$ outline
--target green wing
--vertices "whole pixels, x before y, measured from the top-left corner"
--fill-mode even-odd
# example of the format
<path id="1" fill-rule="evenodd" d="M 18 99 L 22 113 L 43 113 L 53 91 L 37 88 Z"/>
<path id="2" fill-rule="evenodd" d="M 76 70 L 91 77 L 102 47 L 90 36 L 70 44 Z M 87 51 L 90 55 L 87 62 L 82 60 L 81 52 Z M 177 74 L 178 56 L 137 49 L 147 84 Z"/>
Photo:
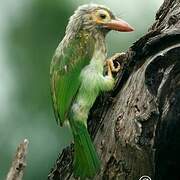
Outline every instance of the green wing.
<path id="1" fill-rule="evenodd" d="M 64 52 L 61 51 L 63 44 L 63 43 L 58 47 L 53 58 L 51 66 L 51 88 L 53 103 L 56 119 L 58 119 L 60 123 L 60 125 L 63 125 L 63 123 L 67 118 L 68 113 L 70 109 L 71 104 L 77 93 L 81 83 L 79 78 L 81 70 L 90 62 L 92 56 L 93 48 L 93 47 L 89 45 L 94 43 L 90 42 L 88 43 L 81 38 L 77 38 L 73 40 L 72 40 L 63 51 Z"/>

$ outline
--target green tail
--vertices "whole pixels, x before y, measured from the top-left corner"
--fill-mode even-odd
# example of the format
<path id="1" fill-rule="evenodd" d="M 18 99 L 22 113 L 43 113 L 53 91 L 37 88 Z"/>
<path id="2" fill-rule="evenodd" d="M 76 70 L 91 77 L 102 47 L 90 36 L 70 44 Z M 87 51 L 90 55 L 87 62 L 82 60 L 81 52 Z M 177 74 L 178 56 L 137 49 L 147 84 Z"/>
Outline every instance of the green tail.
<path id="1" fill-rule="evenodd" d="M 93 144 L 92 143 L 91 139 L 86 127 L 82 122 L 77 122 L 77 121 L 73 123 L 72 132 L 73 130 L 74 141 L 75 145 L 74 146 L 74 174 L 76 177 L 80 177 L 81 180 L 83 180 L 87 178 L 93 178 L 100 169 L 100 161 L 98 157 L 97 153 Z"/>

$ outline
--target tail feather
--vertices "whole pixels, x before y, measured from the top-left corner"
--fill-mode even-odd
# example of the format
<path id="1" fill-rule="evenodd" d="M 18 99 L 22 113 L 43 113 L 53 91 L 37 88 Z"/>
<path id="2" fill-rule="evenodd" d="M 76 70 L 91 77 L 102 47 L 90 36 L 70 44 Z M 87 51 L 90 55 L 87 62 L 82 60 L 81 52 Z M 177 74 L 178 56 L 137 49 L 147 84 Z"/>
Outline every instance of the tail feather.
<path id="1" fill-rule="evenodd" d="M 99 171 L 100 167 L 100 161 L 98 157 L 97 153 L 93 144 L 92 143 L 90 136 L 87 130 L 85 125 L 81 122 L 76 122 L 75 125 L 73 132 L 74 138 L 74 144 L 75 142 L 74 148 L 75 152 L 74 153 L 74 175 L 78 177 L 81 177 L 81 179 L 85 179 L 87 177 L 91 178 L 95 176 L 95 174 Z"/>

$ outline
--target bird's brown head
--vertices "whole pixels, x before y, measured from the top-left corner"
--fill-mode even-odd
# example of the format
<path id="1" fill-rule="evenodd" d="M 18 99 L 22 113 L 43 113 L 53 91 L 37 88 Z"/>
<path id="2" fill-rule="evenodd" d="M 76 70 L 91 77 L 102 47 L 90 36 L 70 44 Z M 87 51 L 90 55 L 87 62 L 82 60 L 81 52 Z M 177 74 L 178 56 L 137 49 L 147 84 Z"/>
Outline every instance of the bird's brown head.
<path id="1" fill-rule="evenodd" d="M 114 30 L 122 32 L 129 32 L 134 30 L 128 23 L 116 17 L 110 10 L 110 9 L 104 6 L 95 4 L 89 4 L 87 5 L 83 5 L 78 8 L 75 12 L 73 16 L 71 16 L 68 27 L 67 26 L 67 31 L 78 31 L 79 29 L 83 29 L 93 31 L 98 31 L 107 33 L 108 32 L 111 30 Z"/>

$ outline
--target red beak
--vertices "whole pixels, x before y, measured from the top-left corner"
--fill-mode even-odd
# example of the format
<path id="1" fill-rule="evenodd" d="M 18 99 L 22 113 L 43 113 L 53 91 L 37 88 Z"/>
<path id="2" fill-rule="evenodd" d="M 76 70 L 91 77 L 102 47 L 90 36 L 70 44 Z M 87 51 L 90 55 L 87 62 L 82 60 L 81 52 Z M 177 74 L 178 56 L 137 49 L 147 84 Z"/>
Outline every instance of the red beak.
<path id="1" fill-rule="evenodd" d="M 117 20 L 112 20 L 109 22 L 105 24 L 105 27 L 111 30 L 114 30 L 122 32 L 129 32 L 134 31 L 134 28 L 129 25 L 128 23 L 123 20 L 119 19 L 115 19 Z"/>

